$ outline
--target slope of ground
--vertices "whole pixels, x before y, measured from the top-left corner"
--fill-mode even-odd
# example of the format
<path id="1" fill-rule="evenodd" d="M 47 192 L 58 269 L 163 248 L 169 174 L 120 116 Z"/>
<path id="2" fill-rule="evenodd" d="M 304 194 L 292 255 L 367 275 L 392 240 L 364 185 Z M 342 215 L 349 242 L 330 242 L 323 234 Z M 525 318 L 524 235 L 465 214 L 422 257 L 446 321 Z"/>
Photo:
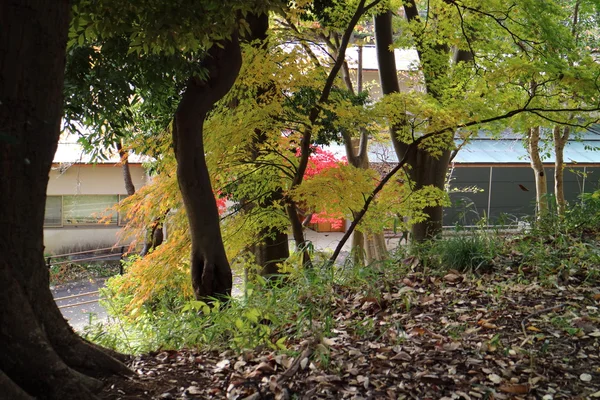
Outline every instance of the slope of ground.
<path id="1" fill-rule="evenodd" d="M 315 335 L 287 341 L 287 350 L 276 351 L 260 348 L 243 352 L 193 349 L 160 351 L 132 358 L 129 365 L 137 374 L 137 378 L 125 380 L 117 378 L 108 381 L 102 394 L 104 399 L 203 399 L 207 398 L 240 399 L 494 399 L 571 399 L 600 398 L 600 289 L 585 284 L 584 277 L 571 276 L 563 285 L 542 285 L 527 282 L 516 271 L 506 268 L 500 273 L 479 277 L 451 271 L 441 276 L 416 273 L 395 277 L 381 270 L 376 284 L 362 290 L 352 286 L 333 285 L 331 293 L 325 300 L 331 309 L 330 318 L 313 321 Z M 299 299 L 307 304 L 318 301 L 309 295 Z"/>

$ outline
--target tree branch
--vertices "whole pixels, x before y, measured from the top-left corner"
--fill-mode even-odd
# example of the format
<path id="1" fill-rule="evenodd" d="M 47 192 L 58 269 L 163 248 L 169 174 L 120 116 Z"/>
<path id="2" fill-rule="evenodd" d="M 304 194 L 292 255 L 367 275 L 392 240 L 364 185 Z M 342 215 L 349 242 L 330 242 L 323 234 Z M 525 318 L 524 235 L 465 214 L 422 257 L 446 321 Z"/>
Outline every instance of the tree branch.
<path id="1" fill-rule="evenodd" d="M 458 125 L 450 126 L 428 133 L 416 138 L 413 142 L 409 144 L 403 157 L 399 161 L 397 165 L 383 178 L 367 199 L 361 210 L 356 214 L 354 219 L 350 226 L 338 244 L 334 252 L 327 262 L 327 266 L 332 266 L 335 262 L 347 240 L 365 215 L 371 203 L 377 194 L 382 190 L 385 185 L 407 162 L 410 152 L 415 151 L 422 142 L 429 138 L 461 128 L 493 122 L 510 118 L 516 115 L 527 112 L 536 114 L 542 112 L 594 112 L 600 110 L 598 107 L 594 108 L 559 109 L 527 108 L 531 100 L 529 98 L 524 107 L 504 113 L 500 115 L 480 120 L 473 120 Z"/>

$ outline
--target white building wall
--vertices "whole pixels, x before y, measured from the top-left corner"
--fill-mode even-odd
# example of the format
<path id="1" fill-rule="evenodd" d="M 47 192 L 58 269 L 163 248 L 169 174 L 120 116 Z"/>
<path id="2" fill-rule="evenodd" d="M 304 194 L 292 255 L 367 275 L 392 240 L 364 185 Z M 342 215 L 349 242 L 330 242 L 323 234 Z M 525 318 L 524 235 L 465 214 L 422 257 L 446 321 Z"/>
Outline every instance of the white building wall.
<path id="1" fill-rule="evenodd" d="M 68 195 L 85 194 L 89 195 L 96 194 L 120 194 L 124 195 L 127 194 L 122 173 L 122 166 L 117 164 L 73 164 L 70 166 L 67 164 L 54 165 L 50 173 L 47 194 L 48 195 Z M 130 164 L 130 169 L 134 186 L 138 189 L 146 183 L 146 174 L 141 164 Z"/>
<path id="2" fill-rule="evenodd" d="M 121 165 L 114 164 L 58 164 L 53 166 L 49 176 L 47 195 L 51 196 L 62 195 L 127 195 L 123 178 Z M 98 248 L 107 247 L 129 243 L 119 243 L 119 234 L 122 227 L 114 225 L 97 224 L 99 225 L 67 225 L 60 227 L 44 227 L 44 238 L 45 252 L 55 254 L 63 249 Z M 132 179 L 137 190 L 146 183 L 147 176 L 141 164 L 130 164 Z"/>

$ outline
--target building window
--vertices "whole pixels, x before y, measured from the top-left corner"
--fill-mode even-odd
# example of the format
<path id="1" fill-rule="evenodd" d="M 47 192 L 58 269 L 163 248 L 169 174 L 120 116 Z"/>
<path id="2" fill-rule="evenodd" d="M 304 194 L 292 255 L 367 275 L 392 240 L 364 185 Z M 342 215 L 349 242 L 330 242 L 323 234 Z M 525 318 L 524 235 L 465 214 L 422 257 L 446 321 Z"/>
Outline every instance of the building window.
<path id="1" fill-rule="evenodd" d="M 76 195 L 72 196 L 63 196 L 63 225 L 77 225 L 96 224 L 100 223 L 117 225 L 118 221 L 118 214 L 114 207 L 117 203 L 119 199 L 119 195 Z"/>
<path id="2" fill-rule="evenodd" d="M 46 201 L 44 221 L 44 226 L 49 227 L 58 227 L 62 226 L 62 196 L 47 196 Z"/>
<path id="3" fill-rule="evenodd" d="M 126 212 L 120 212 L 119 215 L 119 220 L 118 225 L 121 226 L 125 226 L 129 221 L 129 220 L 126 216 Z M 128 195 L 119 195 L 119 203 L 128 197 L 130 196 Z"/>

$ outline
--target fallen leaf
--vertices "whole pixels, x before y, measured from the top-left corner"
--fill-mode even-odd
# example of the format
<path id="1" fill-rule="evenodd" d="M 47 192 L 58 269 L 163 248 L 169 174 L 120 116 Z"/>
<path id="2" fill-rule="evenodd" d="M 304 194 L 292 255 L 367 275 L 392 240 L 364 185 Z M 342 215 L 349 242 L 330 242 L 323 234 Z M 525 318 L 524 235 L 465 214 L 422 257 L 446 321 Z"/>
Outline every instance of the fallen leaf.
<path id="1" fill-rule="evenodd" d="M 493 382 L 493 383 L 498 384 L 502 382 L 502 378 L 498 375 L 493 373 L 488 375 L 488 379 Z"/>
<path id="2" fill-rule="evenodd" d="M 300 365 L 301 369 L 305 370 L 308 364 L 309 360 L 307 357 L 306 357 L 300 361 Z"/>
<path id="3" fill-rule="evenodd" d="M 450 273 L 446 275 L 445 274 L 444 279 L 445 281 L 450 283 L 454 283 L 462 281 L 463 277 L 460 275 Z"/>
<path id="4" fill-rule="evenodd" d="M 234 365 L 234 370 L 239 370 L 244 366 L 248 363 L 247 362 L 242 360 L 238 360 Z"/>
<path id="5" fill-rule="evenodd" d="M 582 373 L 579 378 L 581 379 L 579 380 L 586 382 L 590 382 L 592 380 L 592 376 L 591 375 L 586 373 Z"/>
<path id="6" fill-rule="evenodd" d="M 185 391 L 185 393 L 192 395 L 198 395 L 202 393 L 201 389 L 199 387 L 195 386 L 189 386 Z"/>
<path id="7" fill-rule="evenodd" d="M 525 394 L 529 393 L 529 386 L 524 384 L 515 384 L 511 385 L 500 385 L 499 390 L 506 393 L 515 394 Z"/>
<path id="8" fill-rule="evenodd" d="M 259 371 L 264 372 L 271 373 L 275 372 L 275 369 L 268 363 L 263 361 L 254 368 L 254 371 Z"/>
<path id="9" fill-rule="evenodd" d="M 460 342 L 452 341 L 454 342 L 445 343 L 442 345 L 443 349 L 447 351 L 453 351 L 457 350 L 461 347 L 461 343 Z"/>
<path id="10" fill-rule="evenodd" d="M 216 364 L 216 369 L 221 370 L 228 368 L 230 364 L 230 361 L 227 359 L 223 359 L 225 360 L 222 360 Z"/>
<path id="11" fill-rule="evenodd" d="M 527 330 L 536 332 L 540 332 L 542 331 L 538 328 L 534 326 L 529 326 L 528 325 Z"/>
<path id="12" fill-rule="evenodd" d="M 490 322 L 490 320 L 482 319 L 477 322 L 477 324 L 480 326 L 487 329 L 498 329 L 498 326 Z"/>

